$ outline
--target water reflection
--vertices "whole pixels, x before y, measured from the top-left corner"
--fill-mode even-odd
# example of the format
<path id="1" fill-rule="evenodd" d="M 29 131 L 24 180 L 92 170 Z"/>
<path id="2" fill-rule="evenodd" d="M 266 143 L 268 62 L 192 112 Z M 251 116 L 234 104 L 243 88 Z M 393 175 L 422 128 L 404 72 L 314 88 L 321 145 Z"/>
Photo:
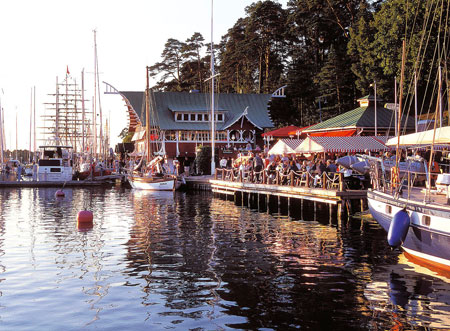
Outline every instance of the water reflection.
<path id="1" fill-rule="evenodd" d="M 412 325 L 429 328 L 433 328 L 446 329 L 450 328 L 450 279 L 437 274 L 408 260 L 408 259 L 403 253 L 399 258 L 398 264 L 379 268 L 374 273 L 372 281 L 366 286 L 365 295 L 370 302 L 372 308 L 392 324 L 404 327 Z"/>
<path id="2" fill-rule="evenodd" d="M 74 329 L 87 328 L 141 330 L 170 328 L 182 330 L 191 329 L 329 329 L 338 330 L 361 329 L 388 329 L 396 325 L 406 328 L 448 326 L 448 279 L 419 273 L 385 245 L 385 233 L 374 221 L 351 219 L 337 220 L 319 208 L 313 216 L 309 207 L 302 211 L 303 221 L 284 216 L 256 212 L 213 197 L 208 193 L 192 194 L 165 192 L 145 192 L 116 188 L 109 190 L 94 188 L 90 189 L 65 189 L 66 195 L 63 199 L 55 199 L 55 190 L 15 189 L 0 191 L 0 327 L 10 329 L 19 325 L 21 329 Z M 76 229 L 76 214 L 85 208 L 94 212 L 94 227 L 85 233 Z M 30 316 L 25 320 L 19 316 Z"/>

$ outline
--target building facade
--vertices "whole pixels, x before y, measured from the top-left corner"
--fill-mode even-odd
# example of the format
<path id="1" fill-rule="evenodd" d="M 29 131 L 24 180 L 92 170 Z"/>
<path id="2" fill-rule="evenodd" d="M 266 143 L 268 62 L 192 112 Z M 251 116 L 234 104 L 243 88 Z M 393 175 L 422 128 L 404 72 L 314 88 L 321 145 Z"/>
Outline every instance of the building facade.
<path id="1" fill-rule="evenodd" d="M 158 140 L 161 149 L 157 153 L 164 154 L 171 158 L 188 157 L 193 158 L 199 145 L 211 145 L 211 99 L 209 94 L 181 92 L 152 92 L 151 113 L 155 117 L 152 122 L 156 124 L 160 132 L 158 136 L 151 136 L 150 140 Z M 268 111 L 268 103 L 273 95 L 267 94 L 220 94 L 215 94 L 215 142 L 218 154 L 226 154 L 233 155 L 250 145 L 252 149 L 257 147 L 264 148 L 261 134 L 267 128 L 272 128 L 273 124 Z M 133 139 L 135 146 L 134 154 L 139 155 L 145 151 L 146 141 L 145 125 L 146 121 L 145 114 L 145 92 L 139 92 L 121 91 L 120 94 L 128 107 L 129 117 L 129 132 L 134 132 Z"/>

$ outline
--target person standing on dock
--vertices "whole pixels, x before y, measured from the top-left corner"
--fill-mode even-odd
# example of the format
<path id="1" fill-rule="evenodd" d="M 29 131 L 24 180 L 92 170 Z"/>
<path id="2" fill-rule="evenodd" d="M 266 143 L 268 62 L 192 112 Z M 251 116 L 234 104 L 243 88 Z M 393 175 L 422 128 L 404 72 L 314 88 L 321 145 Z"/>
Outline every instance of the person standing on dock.
<path id="1" fill-rule="evenodd" d="M 263 170 L 264 164 L 260 154 L 256 153 L 254 158 L 253 161 L 253 171 L 254 171 L 256 176 L 256 180 L 259 181 L 260 179 L 261 171 Z"/>
<path id="2" fill-rule="evenodd" d="M 37 177 L 38 167 L 36 163 L 37 162 L 33 162 L 32 171 L 32 180 L 35 181 L 37 180 Z"/>
<path id="3" fill-rule="evenodd" d="M 22 165 L 19 163 L 17 166 L 16 171 L 17 169 L 17 181 L 21 181 L 22 179 L 21 174 L 22 176 Z"/>

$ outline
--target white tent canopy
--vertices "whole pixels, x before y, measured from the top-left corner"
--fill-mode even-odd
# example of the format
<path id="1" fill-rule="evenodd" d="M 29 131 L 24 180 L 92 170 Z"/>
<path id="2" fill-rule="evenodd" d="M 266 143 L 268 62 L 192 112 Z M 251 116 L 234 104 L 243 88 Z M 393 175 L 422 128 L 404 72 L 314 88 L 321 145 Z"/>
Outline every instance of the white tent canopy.
<path id="1" fill-rule="evenodd" d="M 268 154 L 271 155 L 293 154 L 297 153 L 296 152 L 295 149 L 304 141 L 301 139 L 281 139 L 269 150 Z"/>
<path id="2" fill-rule="evenodd" d="M 400 146 L 430 145 L 433 145 L 433 138 L 434 130 L 426 130 L 428 131 L 419 132 L 406 135 L 400 136 Z M 443 127 L 441 128 L 437 128 L 435 134 L 434 143 L 437 144 L 450 144 L 450 127 Z M 386 144 L 388 146 L 396 146 L 398 142 L 398 137 L 395 137 L 388 140 Z"/>
<path id="3" fill-rule="evenodd" d="M 352 136 L 350 137 L 307 137 L 295 150 L 296 153 L 313 153 L 336 152 L 353 152 L 376 151 L 387 149 L 383 142 L 372 136 Z"/>

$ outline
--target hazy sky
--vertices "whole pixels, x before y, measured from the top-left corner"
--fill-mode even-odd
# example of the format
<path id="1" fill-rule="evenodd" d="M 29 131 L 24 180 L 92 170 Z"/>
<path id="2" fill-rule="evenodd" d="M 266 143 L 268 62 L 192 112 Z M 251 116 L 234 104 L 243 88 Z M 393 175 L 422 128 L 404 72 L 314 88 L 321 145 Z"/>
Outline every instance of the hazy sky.
<path id="1" fill-rule="evenodd" d="M 97 29 L 97 46 L 99 59 L 100 81 L 106 81 L 120 90 L 145 90 L 145 67 L 159 61 L 164 45 L 169 37 L 184 41 L 195 32 L 201 32 L 206 42 L 210 42 L 211 34 L 211 0 L 205 0 L 75 0 L 34 0 L 16 1 L 0 0 L 0 97 L 5 113 L 6 140 L 8 149 L 16 149 L 15 131 L 16 111 L 18 115 L 18 142 L 20 150 L 29 147 L 29 133 L 30 95 L 32 86 L 36 86 L 36 107 L 38 115 L 44 114 L 44 103 L 54 101 L 48 94 L 55 92 L 56 77 L 63 79 L 68 65 L 70 73 L 80 81 L 82 68 L 85 70 L 86 98 L 92 100 L 93 90 L 94 51 L 93 30 Z M 255 2 L 250 0 L 214 0 L 214 41 L 218 42 L 237 19 L 245 16 L 245 7 Z M 111 117 L 111 138 L 114 144 L 118 141 L 117 135 L 126 125 L 126 115 L 124 105 L 120 97 L 102 94 L 103 118 Z M 287 0 L 280 1 L 285 7 Z"/>

